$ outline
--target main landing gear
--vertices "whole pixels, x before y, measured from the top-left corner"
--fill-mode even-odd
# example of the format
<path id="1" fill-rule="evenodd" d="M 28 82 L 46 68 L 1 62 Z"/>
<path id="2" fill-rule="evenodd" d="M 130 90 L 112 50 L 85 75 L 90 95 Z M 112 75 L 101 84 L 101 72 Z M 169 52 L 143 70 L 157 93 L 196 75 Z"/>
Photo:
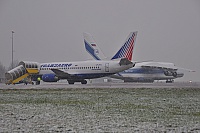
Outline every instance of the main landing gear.
<path id="1" fill-rule="evenodd" d="M 173 79 L 170 79 L 166 80 L 166 83 L 173 83 L 175 81 Z"/>
<path id="2" fill-rule="evenodd" d="M 76 82 L 81 82 L 81 84 L 87 84 L 87 81 L 86 80 L 76 81 L 72 80 L 68 80 L 69 85 L 70 84 L 74 84 Z"/>
<path id="3" fill-rule="evenodd" d="M 88 81 L 85 80 L 81 81 L 81 84 L 87 84 L 87 82 Z"/>

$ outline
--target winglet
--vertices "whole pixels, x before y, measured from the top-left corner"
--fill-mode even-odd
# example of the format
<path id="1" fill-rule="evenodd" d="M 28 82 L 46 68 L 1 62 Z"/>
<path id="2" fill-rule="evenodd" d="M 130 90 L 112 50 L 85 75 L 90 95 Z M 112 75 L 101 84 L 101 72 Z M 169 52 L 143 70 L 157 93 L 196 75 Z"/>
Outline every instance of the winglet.
<path id="1" fill-rule="evenodd" d="M 132 56 L 135 43 L 137 34 L 137 30 L 136 32 L 131 32 L 126 40 L 124 44 L 120 49 L 112 58 L 113 59 L 122 58 L 126 58 L 131 61 L 132 60 Z"/>

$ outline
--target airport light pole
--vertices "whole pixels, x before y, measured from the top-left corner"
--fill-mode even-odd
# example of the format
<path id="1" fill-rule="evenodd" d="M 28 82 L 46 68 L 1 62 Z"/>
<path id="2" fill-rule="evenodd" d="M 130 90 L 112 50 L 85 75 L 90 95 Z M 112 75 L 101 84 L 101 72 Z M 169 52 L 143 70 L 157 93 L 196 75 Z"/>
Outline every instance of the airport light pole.
<path id="1" fill-rule="evenodd" d="M 13 46 L 14 38 L 13 40 L 14 31 L 12 31 L 12 70 L 14 68 L 13 63 Z"/>

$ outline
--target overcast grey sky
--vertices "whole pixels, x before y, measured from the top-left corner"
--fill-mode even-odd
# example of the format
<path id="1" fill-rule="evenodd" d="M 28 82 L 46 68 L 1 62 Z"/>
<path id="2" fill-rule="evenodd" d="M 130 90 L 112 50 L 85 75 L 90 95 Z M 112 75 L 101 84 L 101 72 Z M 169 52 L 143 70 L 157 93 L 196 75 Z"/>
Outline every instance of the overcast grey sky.
<path id="1" fill-rule="evenodd" d="M 110 57 L 114 55 L 124 42 L 126 38 L 131 31 L 138 31 L 138 35 L 136 41 L 136 45 L 134 50 L 133 59 L 137 61 L 150 60 L 175 63 L 176 66 L 196 70 L 196 73 L 185 73 L 185 76 L 178 80 L 183 81 L 191 80 L 196 81 L 200 81 L 200 10 L 200 0 L 0 0 L 0 62 L 6 66 L 10 65 L 11 59 L 11 30 L 15 31 L 14 36 L 14 60 L 22 61 L 21 60 L 42 62 L 63 61 L 76 61 L 87 60 L 91 56 L 84 50 L 83 36 L 83 32 L 91 33 L 106 56 Z"/>

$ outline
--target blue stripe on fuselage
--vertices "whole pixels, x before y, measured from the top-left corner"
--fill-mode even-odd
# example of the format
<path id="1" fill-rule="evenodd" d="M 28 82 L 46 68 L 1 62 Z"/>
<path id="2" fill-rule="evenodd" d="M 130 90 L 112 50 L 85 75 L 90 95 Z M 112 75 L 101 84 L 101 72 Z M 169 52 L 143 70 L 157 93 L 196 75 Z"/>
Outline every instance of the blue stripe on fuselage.
<path id="1" fill-rule="evenodd" d="M 85 41 L 87 40 L 84 40 L 85 44 L 85 47 L 88 52 L 97 60 L 101 60 L 100 59 L 97 55 L 96 57 L 95 50 L 88 44 L 89 43 Z"/>

